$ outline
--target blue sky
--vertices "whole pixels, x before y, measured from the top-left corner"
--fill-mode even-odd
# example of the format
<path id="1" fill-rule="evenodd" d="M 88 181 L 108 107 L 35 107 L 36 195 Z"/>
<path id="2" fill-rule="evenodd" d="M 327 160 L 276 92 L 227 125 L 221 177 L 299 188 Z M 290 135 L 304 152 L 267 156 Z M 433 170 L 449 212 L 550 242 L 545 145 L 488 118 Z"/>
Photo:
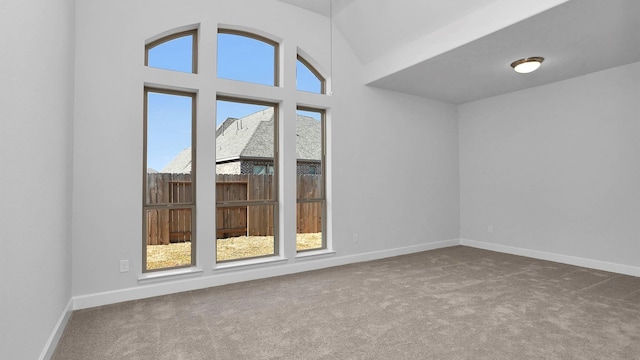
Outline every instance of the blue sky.
<path id="1" fill-rule="evenodd" d="M 148 100 L 147 152 L 147 166 L 159 171 L 174 157 L 185 148 L 191 146 L 191 98 L 187 97 L 154 93 L 149 93 Z M 226 34 L 218 34 L 217 77 L 252 82 L 273 87 L 274 77 L 274 47 L 263 42 L 241 36 Z M 192 73 L 192 36 L 186 36 L 166 42 L 149 50 L 148 64 L 152 67 Z M 228 117 L 240 118 L 266 108 L 264 106 L 222 101 L 217 101 L 217 110 L 216 121 L 217 127 Z M 320 81 L 298 60 L 297 65 L 297 89 L 301 91 L 320 92 Z M 307 115 L 319 118 L 317 113 L 303 113 Z"/>
<path id="2" fill-rule="evenodd" d="M 191 124 L 192 120 L 191 115 L 192 97 L 170 95 L 150 92 L 148 95 L 147 148 L 147 167 L 159 171 L 184 148 L 191 146 Z"/>

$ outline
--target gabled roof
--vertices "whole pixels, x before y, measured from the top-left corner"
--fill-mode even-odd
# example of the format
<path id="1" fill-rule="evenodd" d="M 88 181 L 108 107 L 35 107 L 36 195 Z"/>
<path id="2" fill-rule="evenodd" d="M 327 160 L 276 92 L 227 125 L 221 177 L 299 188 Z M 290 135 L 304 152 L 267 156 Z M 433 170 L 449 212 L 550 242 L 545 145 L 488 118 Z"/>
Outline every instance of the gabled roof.
<path id="1" fill-rule="evenodd" d="M 232 161 L 244 158 L 270 158 L 274 157 L 273 144 L 273 108 L 269 108 L 239 119 L 229 118 L 222 123 L 216 131 L 216 162 Z M 308 116 L 296 115 L 296 137 L 297 159 L 319 161 L 321 157 L 321 140 L 319 136 L 321 132 L 321 122 Z M 185 148 L 160 171 L 164 173 L 183 173 L 191 171 L 191 148 Z"/>
<path id="2" fill-rule="evenodd" d="M 270 107 L 239 119 L 227 119 L 221 126 L 224 131 L 217 131 L 216 142 L 216 161 L 221 161 L 243 157 L 273 157 L 273 108 Z"/>
<path id="3" fill-rule="evenodd" d="M 178 174 L 191 172 L 191 146 L 183 150 L 174 157 L 165 167 L 160 170 L 161 173 L 173 173 Z"/>
<path id="4" fill-rule="evenodd" d="M 273 114 L 274 108 L 271 107 L 239 119 L 231 118 L 227 119 L 217 130 L 216 145 L 217 150 L 216 161 L 222 161 L 240 158 L 273 158 Z M 314 160 L 320 160 L 321 154 L 321 145 L 319 135 L 321 131 L 321 122 L 308 116 L 297 115 L 296 122 L 296 137 L 297 159 Z"/>

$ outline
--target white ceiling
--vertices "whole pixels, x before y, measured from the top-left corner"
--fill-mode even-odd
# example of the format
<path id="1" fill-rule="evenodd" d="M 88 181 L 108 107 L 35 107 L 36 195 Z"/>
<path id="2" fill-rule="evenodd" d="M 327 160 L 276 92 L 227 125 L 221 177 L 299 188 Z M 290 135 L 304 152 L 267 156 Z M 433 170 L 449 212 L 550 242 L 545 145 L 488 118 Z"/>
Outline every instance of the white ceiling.
<path id="1" fill-rule="evenodd" d="M 332 0 L 333 21 L 364 65 L 364 82 L 369 85 L 458 104 L 558 81 L 617 66 L 640 61 L 640 0 L 538 0 L 531 5 L 521 1 L 503 0 Z M 546 59 L 539 71 L 524 75 L 513 72 L 509 66 L 512 61 L 529 56 L 542 56 Z M 330 0 L 279 0 L 327 16 L 330 12 Z"/>

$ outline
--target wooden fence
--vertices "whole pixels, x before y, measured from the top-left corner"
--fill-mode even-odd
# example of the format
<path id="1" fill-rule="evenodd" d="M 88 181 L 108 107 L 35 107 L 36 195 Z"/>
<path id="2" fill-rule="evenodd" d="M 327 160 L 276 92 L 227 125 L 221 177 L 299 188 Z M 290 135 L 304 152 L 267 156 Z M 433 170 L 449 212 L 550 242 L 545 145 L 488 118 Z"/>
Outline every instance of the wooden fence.
<path id="1" fill-rule="evenodd" d="M 216 212 L 216 238 L 225 238 L 235 236 L 273 236 L 274 205 L 256 205 L 254 206 L 238 206 L 218 208 Z M 191 235 L 192 214 L 190 208 L 179 208 L 177 209 L 155 209 L 147 210 L 147 244 L 151 245 L 190 241 Z M 269 200 L 273 198 L 273 175 L 221 174 L 216 176 L 216 201 Z M 149 204 L 188 204 L 192 203 L 191 178 L 189 174 L 176 174 L 159 173 L 148 174 L 147 199 Z M 297 233 L 314 233 L 322 231 L 322 204 L 318 202 L 297 203 Z M 320 175 L 298 175 L 297 179 L 298 199 L 311 199 L 319 197 L 322 183 Z"/>
<path id="2" fill-rule="evenodd" d="M 146 224 L 147 244 L 152 245 L 191 241 L 191 235 L 192 213 L 190 208 L 180 208 L 176 209 L 151 209 L 146 211 Z M 145 195 L 148 204 L 152 205 L 159 204 L 181 204 L 190 205 L 193 200 L 192 195 L 191 174 L 184 174 L 155 173 L 147 175 L 147 191 Z"/>
<path id="3" fill-rule="evenodd" d="M 322 231 L 323 206 L 321 202 L 302 202 L 297 204 L 297 233 L 317 233 Z M 316 199 L 322 196 L 322 175 L 302 174 L 304 175 L 297 175 L 297 199 Z"/>

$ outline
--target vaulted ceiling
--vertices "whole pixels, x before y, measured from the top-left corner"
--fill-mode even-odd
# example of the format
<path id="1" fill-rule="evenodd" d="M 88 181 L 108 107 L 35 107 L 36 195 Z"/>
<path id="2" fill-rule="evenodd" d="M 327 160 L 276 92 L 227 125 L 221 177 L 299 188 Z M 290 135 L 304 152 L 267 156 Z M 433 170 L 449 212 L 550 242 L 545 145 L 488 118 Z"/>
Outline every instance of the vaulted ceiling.
<path id="1" fill-rule="evenodd" d="M 369 85 L 458 104 L 558 81 L 617 66 L 640 61 L 640 0 L 538 0 L 534 2 L 501 0 L 279 0 L 327 16 L 331 16 L 337 29 L 341 32 L 363 64 L 363 82 Z M 532 74 L 517 74 L 508 66 L 516 59 L 540 55 L 546 59 L 541 68 Z"/>

